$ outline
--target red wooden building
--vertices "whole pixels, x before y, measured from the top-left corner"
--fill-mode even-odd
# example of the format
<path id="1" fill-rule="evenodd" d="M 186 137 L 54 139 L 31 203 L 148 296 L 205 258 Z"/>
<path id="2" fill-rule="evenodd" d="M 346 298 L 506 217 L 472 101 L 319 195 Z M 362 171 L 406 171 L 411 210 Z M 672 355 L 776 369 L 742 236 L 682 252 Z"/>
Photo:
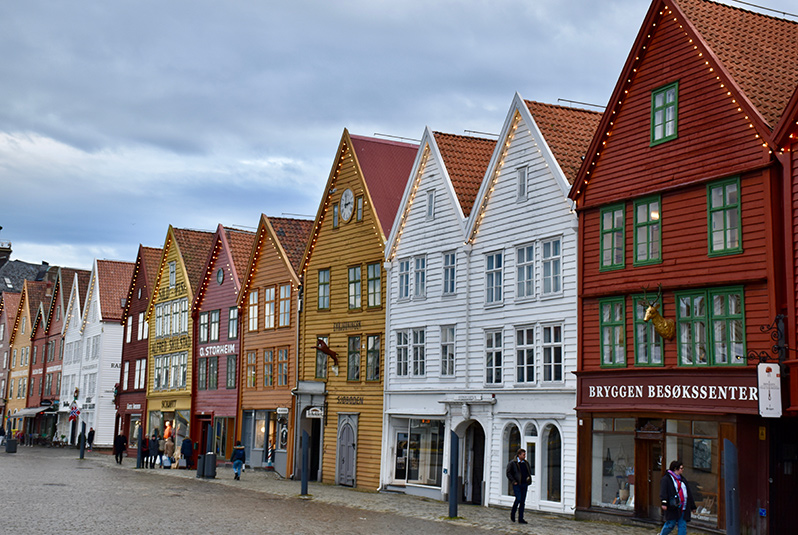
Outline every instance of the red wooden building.
<path id="1" fill-rule="evenodd" d="M 192 439 L 200 445 L 200 452 L 213 451 L 219 460 L 229 458 L 236 438 L 236 420 L 240 382 L 240 338 L 238 297 L 254 240 L 254 233 L 246 231 L 227 229 L 219 225 L 213 239 L 213 245 L 192 308 L 194 330 L 193 359 L 194 379 L 192 383 Z M 207 444 L 208 428 L 213 427 L 212 444 Z"/>
<path id="2" fill-rule="evenodd" d="M 775 440 L 796 424 L 794 417 L 765 418 L 760 415 L 757 369 L 760 354 L 772 359 L 769 327 L 780 313 L 795 318 L 795 286 L 788 284 L 784 268 L 795 253 L 784 227 L 785 174 L 773 134 L 798 82 L 798 24 L 705 0 L 653 0 L 571 192 L 579 214 L 579 310 L 577 515 L 660 522 L 659 480 L 672 460 L 682 460 L 699 506 L 692 525 L 724 531 L 728 519 L 753 533 L 787 533 L 789 508 L 776 501 L 794 495 L 795 479 L 773 476 L 780 456 L 795 455 Z M 657 304 L 664 324 L 661 330 L 643 319 L 651 304 Z"/>
<path id="3" fill-rule="evenodd" d="M 117 414 L 116 430 L 128 438 L 128 455 L 135 457 L 140 433 L 142 419 L 147 413 L 147 405 L 146 392 L 149 325 L 146 318 L 148 305 L 158 272 L 162 252 L 161 248 L 153 248 L 140 245 L 122 314 L 121 322 L 125 327 L 125 337 L 123 341 L 119 386 L 116 400 Z"/>

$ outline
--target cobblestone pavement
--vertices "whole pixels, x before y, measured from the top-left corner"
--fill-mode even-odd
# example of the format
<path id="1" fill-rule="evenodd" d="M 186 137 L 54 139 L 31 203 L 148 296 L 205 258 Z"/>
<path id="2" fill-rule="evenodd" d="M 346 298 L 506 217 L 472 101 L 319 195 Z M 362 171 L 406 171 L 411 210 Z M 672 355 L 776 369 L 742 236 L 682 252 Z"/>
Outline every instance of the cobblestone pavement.
<path id="1" fill-rule="evenodd" d="M 415 535 L 419 533 L 447 534 L 524 533 L 539 535 L 581 534 L 590 535 L 654 535 L 657 529 L 597 522 L 578 521 L 566 516 L 527 512 L 528 525 L 511 524 L 507 509 L 459 504 L 457 520 L 448 520 L 448 503 L 400 494 L 370 492 L 313 482 L 309 484 L 310 498 L 300 497 L 300 482 L 282 479 L 273 472 L 247 470 L 240 481 L 234 481 L 231 468 L 219 465 L 216 479 L 197 479 L 194 470 L 135 469 L 135 459 L 126 458 L 120 466 L 106 453 L 88 451 L 81 462 L 75 449 L 21 448 L 15 454 L 0 453 L 0 511 L 0 531 L 10 533 L 29 531 L 53 533 L 137 533 L 159 531 L 190 533 L 323 533 Z"/>

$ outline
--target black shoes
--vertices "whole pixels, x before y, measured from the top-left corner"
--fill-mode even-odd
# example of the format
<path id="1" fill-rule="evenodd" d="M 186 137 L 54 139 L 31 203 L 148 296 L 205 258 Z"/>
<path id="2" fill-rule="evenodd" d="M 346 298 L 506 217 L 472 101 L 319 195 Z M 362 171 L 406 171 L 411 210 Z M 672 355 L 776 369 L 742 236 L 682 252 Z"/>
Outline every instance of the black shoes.
<path id="1" fill-rule="evenodd" d="M 234 479 L 236 480 L 240 480 L 240 476 L 237 474 L 235 474 Z"/>
<path id="2" fill-rule="evenodd" d="M 510 518 L 512 522 L 516 522 L 515 515 L 514 513 L 511 513 Z"/>
<path id="3" fill-rule="evenodd" d="M 522 519 L 519 519 L 518 523 L 521 524 L 528 524 L 528 522 Z"/>

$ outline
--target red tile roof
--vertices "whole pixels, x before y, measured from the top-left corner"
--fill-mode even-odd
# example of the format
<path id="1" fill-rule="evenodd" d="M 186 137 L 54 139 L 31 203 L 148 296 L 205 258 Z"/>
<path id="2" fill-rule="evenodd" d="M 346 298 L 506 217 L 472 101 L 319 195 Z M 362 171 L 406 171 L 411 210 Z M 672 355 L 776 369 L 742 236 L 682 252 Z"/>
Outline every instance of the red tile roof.
<path id="1" fill-rule="evenodd" d="M 297 219 L 277 217 L 268 217 L 270 223 L 281 245 L 285 251 L 292 266 L 298 275 L 308 240 L 313 228 L 314 220 Z"/>
<path id="2" fill-rule="evenodd" d="M 391 228 L 417 153 L 418 145 L 354 135 L 350 135 L 354 151 L 359 163 L 383 233 L 386 237 L 390 234 Z"/>
<path id="3" fill-rule="evenodd" d="M 215 233 L 204 231 L 185 229 L 173 228 L 175 238 L 178 243 L 179 248 L 187 274 L 189 283 L 193 294 L 196 295 L 203 276 L 207 261 L 213 246 Z"/>
<path id="4" fill-rule="evenodd" d="M 588 148 L 598 126 L 602 113 L 594 111 L 530 101 L 525 101 L 526 105 L 569 183 L 573 184 Z"/>
<path id="5" fill-rule="evenodd" d="M 122 316 L 122 300 L 126 298 L 129 285 L 133 275 L 135 264 L 128 262 L 104 260 L 97 260 L 97 277 L 101 311 L 103 321 L 120 321 Z"/>
<path id="6" fill-rule="evenodd" d="M 231 252 L 235 269 L 240 280 L 244 277 L 248 264 L 255 237 L 255 233 L 250 231 L 245 231 L 225 228 L 225 233 Z"/>
<path id="7" fill-rule="evenodd" d="M 163 251 L 161 248 L 155 248 L 143 246 L 140 246 L 140 253 L 142 257 L 142 262 L 147 278 L 145 284 L 150 292 L 154 287 L 155 278 L 157 275 Z"/>
<path id="8" fill-rule="evenodd" d="M 465 218 L 469 216 L 496 145 L 495 140 L 459 135 L 434 132 L 435 140 L 442 157 Z"/>
<path id="9" fill-rule="evenodd" d="M 10 330 L 14 323 L 18 309 L 21 297 L 21 293 L 3 292 L 0 296 L 0 315 L 4 311 L 6 312 L 7 322 L 7 329 Z"/>
<path id="10" fill-rule="evenodd" d="M 695 27 L 772 129 L 776 126 L 798 82 L 798 23 L 761 14 L 705 0 L 675 0 L 676 8 L 681 10 Z"/>
<path id="11" fill-rule="evenodd" d="M 49 282 L 47 281 L 25 281 L 25 286 L 27 290 L 26 297 L 26 302 L 22 305 L 27 308 L 31 317 L 31 324 L 32 324 L 41 304 L 49 304 L 49 298 L 47 294 Z"/>

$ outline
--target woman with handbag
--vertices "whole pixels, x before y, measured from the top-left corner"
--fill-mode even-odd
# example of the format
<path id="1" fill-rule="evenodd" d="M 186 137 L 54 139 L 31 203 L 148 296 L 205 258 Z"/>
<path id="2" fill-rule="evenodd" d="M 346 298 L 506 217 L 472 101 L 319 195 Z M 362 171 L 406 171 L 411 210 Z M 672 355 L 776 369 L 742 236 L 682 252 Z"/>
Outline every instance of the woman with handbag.
<path id="1" fill-rule="evenodd" d="M 695 502 L 686 480 L 683 476 L 684 465 L 680 460 L 675 460 L 670 463 L 669 471 L 661 478 L 660 490 L 661 506 L 664 513 L 665 523 L 659 535 L 669 535 L 674 527 L 678 528 L 678 535 L 686 535 L 686 523 L 691 520 L 691 514 L 696 511 Z"/>

